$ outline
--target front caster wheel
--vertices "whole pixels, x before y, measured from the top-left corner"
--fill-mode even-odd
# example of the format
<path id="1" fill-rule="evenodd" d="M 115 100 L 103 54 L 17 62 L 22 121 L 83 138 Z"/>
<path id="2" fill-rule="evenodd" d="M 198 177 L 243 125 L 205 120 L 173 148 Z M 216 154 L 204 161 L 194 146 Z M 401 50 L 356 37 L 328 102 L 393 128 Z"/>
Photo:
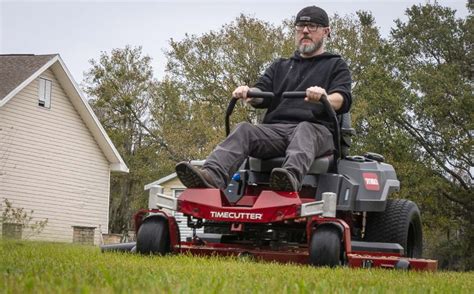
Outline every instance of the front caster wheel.
<path id="1" fill-rule="evenodd" d="M 312 235 L 310 245 L 309 252 L 310 264 L 316 266 L 326 266 L 333 267 L 337 266 L 341 264 L 341 235 L 338 229 L 334 227 L 328 226 L 322 226 L 324 227 L 317 228 Z"/>
<path id="2" fill-rule="evenodd" d="M 170 252 L 170 243 L 168 223 L 166 220 L 160 217 L 150 217 L 145 219 L 139 229 L 137 234 L 137 238 L 136 251 L 142 254 L 156 254 L 163 255 Z"/>

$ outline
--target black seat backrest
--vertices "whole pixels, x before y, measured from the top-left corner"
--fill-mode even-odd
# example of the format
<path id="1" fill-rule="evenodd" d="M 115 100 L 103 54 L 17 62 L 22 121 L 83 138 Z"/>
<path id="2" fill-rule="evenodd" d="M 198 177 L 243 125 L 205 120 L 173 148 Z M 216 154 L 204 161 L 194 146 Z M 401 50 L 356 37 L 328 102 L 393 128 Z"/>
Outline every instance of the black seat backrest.
<path id="1" fill-rule="evenodd" d="M 338 116 L 340 127 L 341 133 L 340 131 L 341 137 L 341 148 L 340 152 L 342 158 L 349 156 L 349 149 L 351 145 L 351 137 L 356 134 L 355 129 L 352 128 L 351 118 L 351 114 L 349 112 Z"/>

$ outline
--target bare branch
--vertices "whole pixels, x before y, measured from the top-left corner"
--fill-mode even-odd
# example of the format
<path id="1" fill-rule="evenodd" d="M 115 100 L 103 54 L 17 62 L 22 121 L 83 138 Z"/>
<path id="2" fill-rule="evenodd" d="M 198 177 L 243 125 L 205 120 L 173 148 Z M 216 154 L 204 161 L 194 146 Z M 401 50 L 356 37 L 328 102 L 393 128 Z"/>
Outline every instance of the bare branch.
<path id="1" fill-rule="evenodd" d="M 465 190 L 469 190 L 470 188 L 468 184 L 464 180 L 462 177 L 447 167 L 443 161 L 438 157 L 434 151 L 431 146 L 411 124 L 401 117 L 398 117 L 394 120 L 399 124 L 415 138 L 419 142 L 442 169 L 456 179 Z"/>
<path id="2" fill-rule="evenodd" d="M 157 135 L 152 131 L 140 120 L 138 116 L 133 109 L 129 106 L 127 106 L 132 115 L 137 123 L 151 136 L 155 139 L 158 144 L 166 150 L 169 154 L 169 158 L 174 161 L 178 162 L 183 160 L 185 160 L 181 158 L 171 150 L 171 149 L 161 137 Z"/>

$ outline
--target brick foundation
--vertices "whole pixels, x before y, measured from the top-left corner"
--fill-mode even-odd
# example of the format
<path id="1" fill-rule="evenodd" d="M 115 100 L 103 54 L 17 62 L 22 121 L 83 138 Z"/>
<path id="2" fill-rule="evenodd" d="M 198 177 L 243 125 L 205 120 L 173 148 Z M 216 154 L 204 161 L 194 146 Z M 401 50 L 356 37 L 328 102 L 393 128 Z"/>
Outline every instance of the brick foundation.
<path id="1" fill-rule="evenodd" d="M 16 239 L 22 239 L 22 226 L 21 224 L 11 223 L 3 223 L 2 226 L 2 236 L 3 238 Z"/>
<path id="2" fill-rule="evenodd" d="M 95 227 L 74 226 L 73 227 L 73 243 L 76 243 L 86 245 L 94 245 Z"/>

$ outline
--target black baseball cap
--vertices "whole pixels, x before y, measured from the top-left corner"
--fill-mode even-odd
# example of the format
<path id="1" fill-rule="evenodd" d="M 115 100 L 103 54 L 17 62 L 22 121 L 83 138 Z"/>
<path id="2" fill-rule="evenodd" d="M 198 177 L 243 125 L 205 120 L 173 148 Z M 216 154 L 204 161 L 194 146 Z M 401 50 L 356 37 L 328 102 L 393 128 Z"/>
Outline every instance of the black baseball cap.
<path id="1" fill-rule="evenodd" d="M 321 25 L 325 27 L 329 27 L 329 18 L 327 14 L 322 8 L 315 6 L 308 6 L 299 11 L 297 15 L 295 21 L 295 25 L 296 23 L 305 22 L 310 22 L 315 23 Z"/>

